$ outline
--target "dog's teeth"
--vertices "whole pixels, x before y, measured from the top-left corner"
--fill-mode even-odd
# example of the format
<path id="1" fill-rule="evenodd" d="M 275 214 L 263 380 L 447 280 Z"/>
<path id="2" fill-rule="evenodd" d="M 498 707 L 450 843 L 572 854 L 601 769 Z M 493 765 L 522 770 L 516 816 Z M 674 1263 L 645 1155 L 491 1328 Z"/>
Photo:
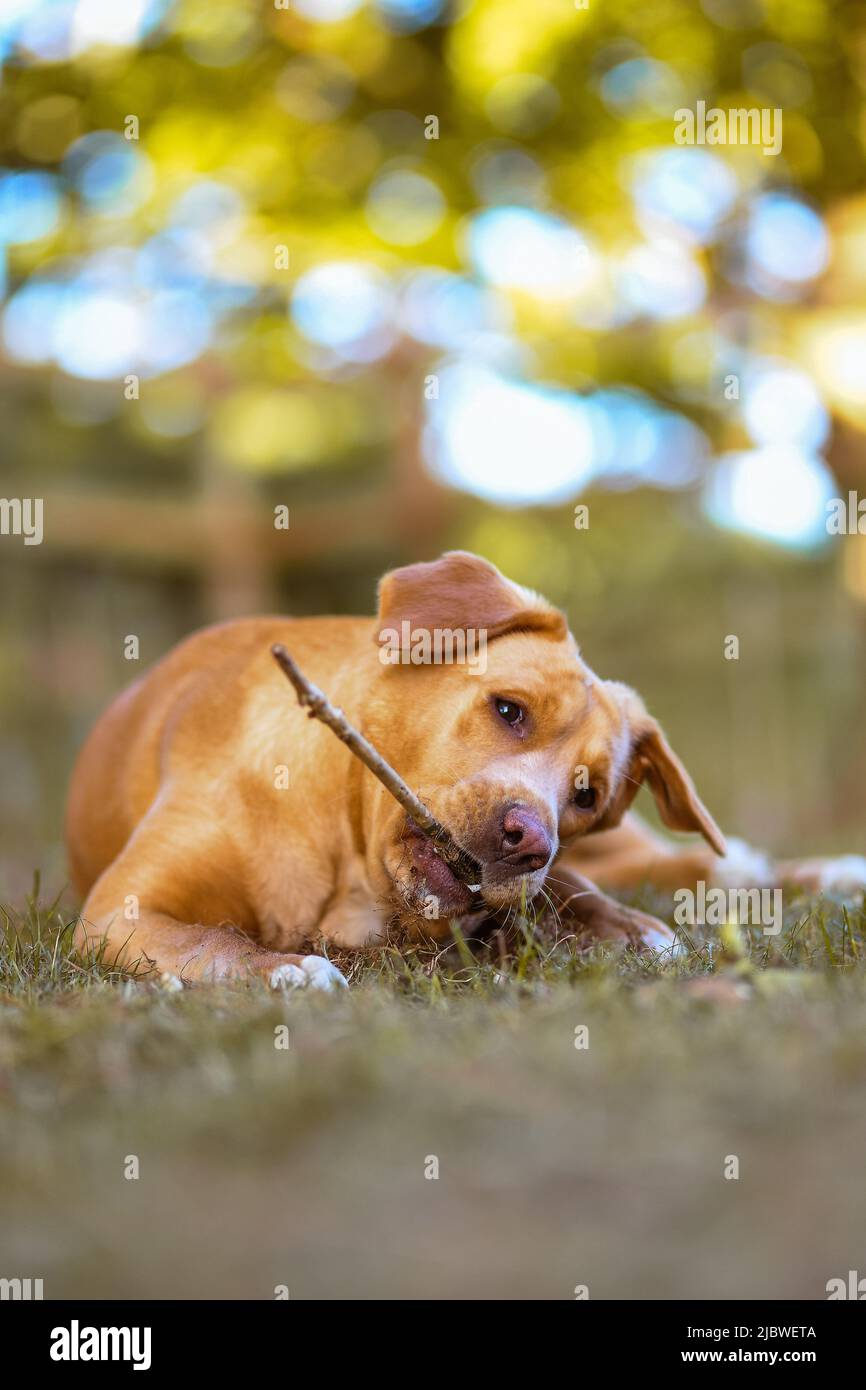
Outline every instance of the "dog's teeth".
<path id="1" fill-rule="evenodd" d="M 468 885 L 470 891 L 475 892 L 481 892 L 481 884 L 474 884 L 472 885 Z"/>

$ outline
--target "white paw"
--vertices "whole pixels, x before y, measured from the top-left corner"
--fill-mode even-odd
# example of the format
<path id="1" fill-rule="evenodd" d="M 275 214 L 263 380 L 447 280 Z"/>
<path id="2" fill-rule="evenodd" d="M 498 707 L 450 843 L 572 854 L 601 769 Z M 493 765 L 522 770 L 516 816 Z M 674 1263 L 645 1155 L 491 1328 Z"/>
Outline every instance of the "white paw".
<path id="1" fill-rule="evenodd" d="M 729 888 L 740 888 L 770 886 L 776 881 L 772 862 L 767 855 L 751 846 L 743 840 L 735 837 L 727 837 L 727 856 L 716 861 L 713 868 L 713 883 L 718 886 Z"/>
<path id="2" fill-rule="evenodd" d="M 288 963 L 277 966 L 271 972 L 269 979 L 271 988 L 301 988 L 308 987 L 329 992 L 339 988 L 347 988 L 347 982 L 341 972 L 325 958 L 311 955 L 303 958 L 301 965 Z"/>
<path id="3" fill-rule="evenodd" d="M 307 977 L 298 965 L 287 963 L 274 968 L 270 973 L 269 982 L 272 989 L 304 987 L 307 983 Z"/>
<path id="4" fill-rule="evenodd" d="M 310 987 L 330 991 L 335 989 L 348 987 L 346 979 L 338 969 L 324 957 L 308 956 L 303 959 L 301 968 L 307 977 Z"/>
<path id="5" fill-rule="evenodd" d="M 820 865 L 819 878 L 821 890 L 838 894 L 842 896 L 855 896 L 866 889 L 866 857 L 855 855 L 847 855 L 826 860 Z"/>
<path id="6" fill-rule="evenodd" d="M 164 990 L 168 992 L 182 992 L 184 989 L 184 985 L 181 979 L 176 975 L 170 972 L 163 972 L 159 979 L 159 986 Z"/>
<path id="7" fill-rule="evenodd" d="M 687 953 L 687 949 L 682 941 L 671 932 L 661 929 L 645 928 L 642 932 L 642 941 L 646 948 L 654 952 L 658 958 L 670 960 L 676 959 Z"/>

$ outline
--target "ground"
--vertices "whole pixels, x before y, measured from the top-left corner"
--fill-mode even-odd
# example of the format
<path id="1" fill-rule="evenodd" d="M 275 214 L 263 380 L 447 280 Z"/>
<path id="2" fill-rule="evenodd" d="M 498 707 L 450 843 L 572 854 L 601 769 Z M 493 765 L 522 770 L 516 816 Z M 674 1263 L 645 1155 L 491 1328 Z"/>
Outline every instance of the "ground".
<path id="1" fill-rule="evenodd" d="M 68 915 L 34 897 L 21 911 L 6 910 L 0 977 L 0 1277 L 43 1278 L 46 1297 L 275 1298 L 572 1298 L 585 1287 L 590 1298 L 825 1299 L 827 1280 L 866 1269 L 866 920 L 863 907 L 807 898 L 789 904 L 782 935 L 692 929 L 686 955 L 675 963 L 604 949 L 584 954 L 527 925 L 513 959 L 477 958 L 462 944 L 444 956 L 391 950 L 335 959 L 353 978 L 349 992 L 274 994 L 261 985 L 170 989 L 124 978 L 72 955 Z M 670 918 L 669 901 L 631 899 Z"/>

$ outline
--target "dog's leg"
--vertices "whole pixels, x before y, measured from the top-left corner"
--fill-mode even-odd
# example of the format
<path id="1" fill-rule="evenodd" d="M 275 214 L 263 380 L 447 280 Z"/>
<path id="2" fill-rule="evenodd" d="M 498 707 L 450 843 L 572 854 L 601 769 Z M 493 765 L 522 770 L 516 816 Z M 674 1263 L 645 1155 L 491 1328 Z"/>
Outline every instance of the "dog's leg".
<path id="1" fill-rule="evenodd" d="M 556 861 L 545 885 L 545 891 L 552 898 L 563 925 L 581 938 L 628 943 L 637 947 L 677 955 L 681 949 L 674 932 L 664 923 L 651 915 L 625 905 L 607 896 L 593 881 Z"/>
<path id="2" fill-rule="evenodd" d="M 856 899 L 866 891 L 866 856 L 849 854 L 839 856 L 780 862 L 776 865 L 777 879 L 782 886 L 796 888 L 808 893 L 829 892 Z"/>
<path id="3" fill-rule="evenodd" d="M 339 971 L 324 957 L 267 951 L 228 927 L 208 927 L 181 922 L 166 914 L 143 908 L 137 921 L 129 923 L 118 910 L 106 914 L 88 903 L 76 928 L 75 940 L 80 949 L 98 949 L 105 940 L 104 963 L 127 967 L 138 975 L 150 975 L 171 980 L 213 982 L 259 976 L 267 979 L 272 987 L 310 986 L 329 989 L 346 982 Z"/>
<path id="4" fill-rule="evenodd" d="M 702 843 L 681 844 L 659 835 L 632 813 L 626 816 L 620 826 L 586 837 L 565 850 L 558 863 L 590 878 L 604 888 L 616 890 L 637 888 L 646 885 L 666 891 L 682 888 L 693 889 L 698 881 L 725 887 L 773 886 L 777 880 L 777 870 L 768 856 L 737 839 L 728 837 L 728 854 L 723 859 Z"/>
<path id="5" fill-rule="evenodd" d="M 562 869 L 576 871 L 609 890 L 632 889 L 647 885 L 667 892 L 682 888 L 693 889 L 698 881 L 725 888 L 748 889 L 758 887 L 794 889 L 809 893 L 830 892 L 857 899 L 866 889 L 866 856 L 856 855 L 777 861 L 738 838 L 727 837 L 728 853 L 723 859 L 703 844 L 678 844 L 655 833 L 634 814 L 629 814 L 619 827 L 592 835 L 568 848 L 557 862 L 556 874 Z"/>
<path id="6" fill-rule="evenodd" d="M 75 937 L 78 948 L 92 950 L 104 944 L 103 961 L 137 971 L 187 981 L 215 981 L 259 976 L 275 987 L 309 986 L 327 990 L 346 983 L 340 972 L 324 958 L 266 950 L 243 934 L 243 928 L 253 924 L 237 884 L 242 882 L 232 846 L 215 838 L 202 844 L 200 819 L 195 824 L 196 841 L 188 821 L 165 811 L 146 817 L 121 854 L 100 876 L 84 904 Z M 219 923 L 236 923 L 240 930 Z"/>

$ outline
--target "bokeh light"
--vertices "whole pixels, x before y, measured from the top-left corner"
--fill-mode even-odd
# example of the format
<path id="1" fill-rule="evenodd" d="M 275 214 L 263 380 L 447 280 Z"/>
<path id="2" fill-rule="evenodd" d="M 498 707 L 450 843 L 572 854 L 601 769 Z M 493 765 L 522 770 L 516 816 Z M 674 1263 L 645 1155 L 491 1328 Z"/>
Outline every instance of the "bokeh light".
<path id="1" fill-rule="evenodd" d="M 744 421 L 752 439 L 758 446 L 784 442 L 808 451 L 818 450 L 825 444 L 829 431 L 829 417 L 814 383 L 806 373 L 791 365 L 772 361 L 763 361 L 751 365 L 745 380 L 742 409 Z"/>
<path id="2" fill-rule="evenodd" d="M 84 202 L 96 211 L 113 216 L 125 216 L 135 211 L 153 190 L 153 178 L 149 163 L 130 141 L 112 131 L 97 131 L 82 137 L 70 147 L 63 162 L 64 173 L 73 182 Z"/>
<path id="3" fill-rule="evenodd" d="M 37 240 L 51 235 L 58 230 L 61 218 L 62 200 L 58 180 L 51 174 L 39 172 L 6 172 L 0 173 L 0 241 L 14 244 Z"/>
<path id="4" fill-rule="evenodd" d="M 520 207 L 501 207 L 480 213 L 472 221 L 468 234 L 468 248 L 471 261 L 477 272 L 492 284 L 507 289 L 522 290 L 543 299 L 568 299 L 578 293 L 587 280 L 587 242 L 577 231 L 559 218 Z"/>
<path id="5" fill-rule="evenodd" d="M 392 292 L 385 276 L 361 262 L 332 262 L 320 265 L 300 277 L 295 286 L 291 306 L 294 319 L 303 334 L 314 343 L 333 349 L 351 360 L 371 360 L 386 350 L 391 340 L 390 319 Z"/>
<path id="6" fill-rule="evenodd" d="M 829 256 L 829 242 L 825 226 L 820 216 L 805 204 L 784 194 L 771 193 L 758 197 L 752 205 L 746 235 L 746 251 L 749 263 L 748 282 L 761 293 L 772 296 L 776 292 L 784 292 L 813 280 L 826 268 Z"/>
<path id="7" fill-rule="evenodd" d="M 721 224 L 734 207 L 738 192 L 738 183 L 732 170 L 719 156 L 701 148 L 674 148 L 647 152 L 632 162 L 630 185 L 641 227 L 648 236 L 680 234 L 703 245 L 715 238 Z"/>
<path id="8" fill-rule="evenodd" d="M 658 240 L 631 249 L 623 258 L 621 264 L 621 283 L 625 300 L 633 312 L 661 319 L 676 319 L 695 312 L 703 303 L 706 291 L 705 277 L 701 268 L 677 242 Z"/>
<path id="9" fill-rule="evenodd" d="M 479 496 L 511 505 L 562 500 L 574 496 L 593 474 L 593 431 L 584 403 L 568 394 L 512 381 L 472 364 L 454 364 L 442 373 L 439 399 L 432 412 L 428 438 L 428 455 L 435 470 L 446 481 Z"/>
<path id="10" fill-rule="evenodd" d="M 413 246 L 428 240 L 438 229 L 445 215 L 446 209 L 445 199 L 434 182 L 418 173 L 406 170 L 387 171 L 374 182 L 366 200 L 366 218 L 373 232 L 384 241 L 397 246 Z"/>
<path id="11" fill-rule="evenodd" d="M 719 458 L 707 487 L 705 503 L 709 516 L 718 524 L 793 548 L 810 548 L 827 542 L 826 503 L 834 495 L 835 483 L 832 474 L 822 459 L 790 445 L 774 444 L 761 449 L 734 452 Z"/>
<path id="12" fill-rule="evenodd" d="M 806 336 L 806 350 L 811 368 L 825 396 L 843 417 L 862 429 L 866 428 L 866 313 L 844 311 L 832 315 L 828 322 L 818 319 L 814 327 Z"/>

